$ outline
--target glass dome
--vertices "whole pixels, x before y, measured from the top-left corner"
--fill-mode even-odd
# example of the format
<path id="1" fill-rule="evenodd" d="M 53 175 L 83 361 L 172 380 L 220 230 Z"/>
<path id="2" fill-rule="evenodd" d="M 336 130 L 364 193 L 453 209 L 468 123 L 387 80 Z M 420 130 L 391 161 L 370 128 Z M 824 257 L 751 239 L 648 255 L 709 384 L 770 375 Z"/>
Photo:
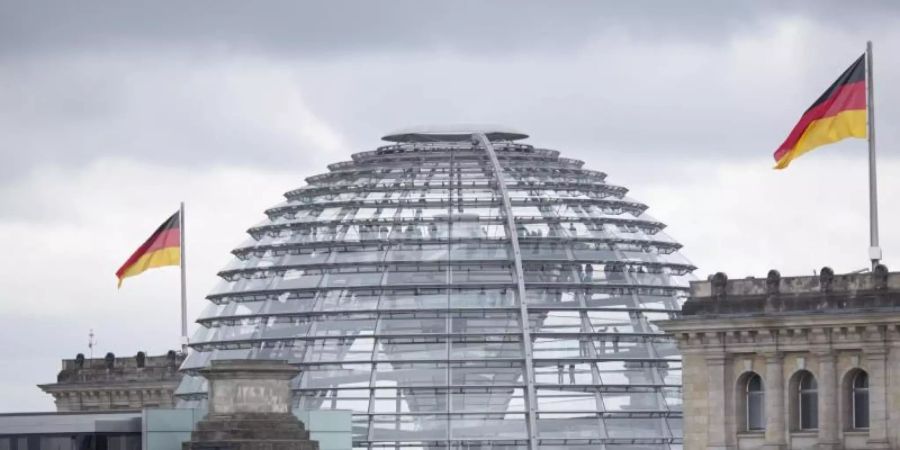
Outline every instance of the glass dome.
<path id="1" fill-rule="evenodd" d="M 694 267 L 677 252 L 681 246 L 663 232 L 664 224 L 645 214 L 646 206 L 626 196 L 627 188 L 606 183 L 604 173 L 582 168 L 582 161 L 560 157 L 559 152 L 519 142 L 527 135 L 507 130 L 468 128 L 461 132 L 412 130 L 386 136 L 392 143 L 329 166 L 329 172 L 307 178 L 307 186 L 285 193 L 286 200 L 265 211 L 267 219 L 249 230 L 249 239 L 233 251 L 233 262 L 218 274 L 223 278 L 210 294 L 182 370 L 187 374 L 177 392 L 182 406 L 203 406 L 206 384 L 195 372 L 213 359 L 254 358 L 287 359 L 303 371 L 293 382 L 296 408 L 307 410 L 352 410 L 354 448 L 484 449 L 597 449 L 620 450 L 681 448 L 681 359 L 672 340 L 652 323 L 679 310 Z"/>

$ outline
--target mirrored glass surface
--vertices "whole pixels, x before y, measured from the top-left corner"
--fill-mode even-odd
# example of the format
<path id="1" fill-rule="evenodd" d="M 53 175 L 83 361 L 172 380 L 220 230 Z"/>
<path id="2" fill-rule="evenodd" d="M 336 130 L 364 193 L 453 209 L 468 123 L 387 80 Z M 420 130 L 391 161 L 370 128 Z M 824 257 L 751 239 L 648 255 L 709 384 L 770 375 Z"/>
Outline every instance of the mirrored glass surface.
<path id="1" fill-rule="evenodd" d="M 308 177 L 306 185 L 290 191 L 257 222 L 221 271 L 190 342 L 192 349 L 181 369 L 186 374 L 176 394 L 184 406 L 204 405 L 207 386 L 198 371 L 213 360 L 231 358 L 284 359 L 302 370 L 292 382 L 295 406 L 310 410 L 350 410 L 354 449 L 493 450 L 625 450 L 680 450 L 682 437 L 681 360 L 673 340 L 663 336 L 655 322 L 671 318 L 684 301 L 693 266 L 680 252 L 681 246 L 663 231 L 665 225 L 646 212 L 647 206 L 628 196 L 628 188 L 608 183 L 604 173 L 583 167 L 582 162 L 521 142 L 493 141 L 490 149 L 468 138 L 456 141 L 395 142 L 330 165 L 327 172 Z"/>

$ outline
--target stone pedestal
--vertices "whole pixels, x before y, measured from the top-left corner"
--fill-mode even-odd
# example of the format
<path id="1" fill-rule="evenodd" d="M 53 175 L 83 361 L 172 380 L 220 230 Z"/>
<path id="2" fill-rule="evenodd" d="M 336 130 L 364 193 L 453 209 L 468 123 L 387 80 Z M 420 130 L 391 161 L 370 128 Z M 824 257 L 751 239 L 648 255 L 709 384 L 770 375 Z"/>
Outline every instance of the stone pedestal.
<path id="1" fill-rule="evenodd" d="M 291 413 L 291 394 L 289 382 L 300 371 L 284 361 L 248 360 L 218 360 L 199 372 L 209 381 L 209 415 L 197 424 L 190 441 L 183 444 L 183 450 L 318 450 L 318 443 L 309 439 L 309 433 L 301 422 Z"/>

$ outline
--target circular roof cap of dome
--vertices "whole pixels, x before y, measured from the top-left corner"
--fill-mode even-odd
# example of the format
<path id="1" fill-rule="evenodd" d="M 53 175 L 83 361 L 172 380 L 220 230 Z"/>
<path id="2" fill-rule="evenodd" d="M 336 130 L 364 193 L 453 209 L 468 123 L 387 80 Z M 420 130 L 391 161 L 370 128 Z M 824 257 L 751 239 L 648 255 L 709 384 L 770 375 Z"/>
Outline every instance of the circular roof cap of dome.
<path id="1" fill-rule="evenodd" d="M 381 140 L 400 143 L 437 142 L 470 141 L 472 134 L 483 133 L 492 141 L 511 141 L 524 139 L 530 137 L 526 134 L 506 127 L 490 125 L 480 125 L 467 124 L 452 126 L 426 126 L 403 129 L 383 136 Z"/>

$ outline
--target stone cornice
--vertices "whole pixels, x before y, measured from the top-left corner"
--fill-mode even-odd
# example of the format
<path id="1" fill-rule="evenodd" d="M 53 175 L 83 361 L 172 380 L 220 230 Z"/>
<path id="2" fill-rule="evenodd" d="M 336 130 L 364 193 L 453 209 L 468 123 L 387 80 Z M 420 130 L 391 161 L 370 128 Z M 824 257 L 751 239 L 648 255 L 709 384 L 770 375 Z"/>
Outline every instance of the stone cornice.
<path id="1" fill-rule="evenodd" d="M 692 282 L 690 298 L 682 308 L 683 316 L 723 317 L 759 314 L 771 315 L 792 315 L 825 312 L 900 311 L 900 273 L 888 273 L 886 266 L 878 265 L 872 273 L 837 275 L 828 267 L 823 268 L 818 276 L 794 277 L 783 278 L 773 269 L 765 279 L 751 278 L 731 280 L 723 273 L 719 272 L 706 281 Z"/>
<path id="2" fill-rule="evenodd" d="M 154 382 L 150 381 L 146 382 L 114 382 L 99 384 L 74 384 L 62 383 L 42 384 L 37 386 L 43 391 L 49 393 L 74 392 L 101 391 L 132 391 L 155 390 L 173 390 L 179 383 L 179 379 L 172 379 Z"/>

